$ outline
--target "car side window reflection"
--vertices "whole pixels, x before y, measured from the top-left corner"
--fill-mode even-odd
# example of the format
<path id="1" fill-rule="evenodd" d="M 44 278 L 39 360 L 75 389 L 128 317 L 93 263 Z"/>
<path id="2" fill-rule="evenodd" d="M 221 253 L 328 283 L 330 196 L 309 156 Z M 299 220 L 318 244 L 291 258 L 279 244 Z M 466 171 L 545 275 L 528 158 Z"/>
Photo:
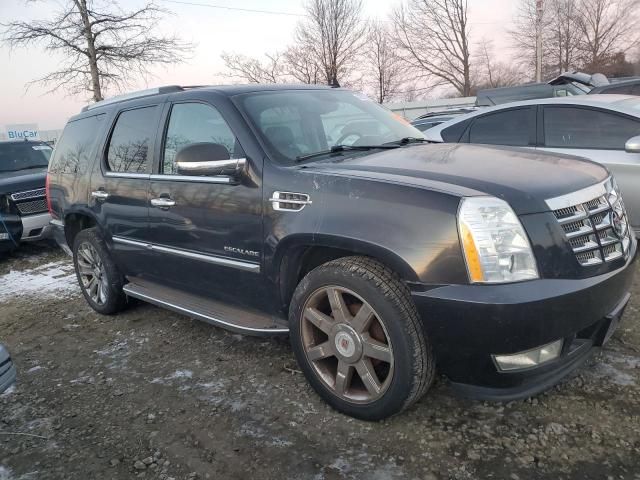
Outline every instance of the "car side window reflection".
<path id="1" fill-rule="evenodd" d="M 107 155 L 107 165 L 110 171 L 124 173 L 146 173 L 149 161 L 149 151 L 154 139 L 156 130 L 156 105 L 122 112 L 118 117 L 110 140 Z"/>
<path id="2" fill-rule="evenodd" d="M 175 158 L 178 151 L 187 145 L 206 142 L 219 144 L 226 148 L 229 153 L 230 158 L 243 158 L 244 154 L 234 134 L 220 113 L 212 106 L 200 103 L 180 103 L 172 106 L 164 146 L 162 173 L 167 174 L 174 174 L 178 172 L 175 163 Z"/>

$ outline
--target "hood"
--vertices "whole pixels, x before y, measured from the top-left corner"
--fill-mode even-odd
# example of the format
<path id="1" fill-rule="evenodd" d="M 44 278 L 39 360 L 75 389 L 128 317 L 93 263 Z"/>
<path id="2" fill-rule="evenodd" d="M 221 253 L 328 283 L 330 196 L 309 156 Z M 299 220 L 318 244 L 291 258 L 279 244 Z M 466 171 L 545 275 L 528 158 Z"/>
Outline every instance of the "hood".
<path id="1" fill-rule="evenodd" d="M 35 189 L 40 188 L 44 189 L 47 171 L 47 167 L 6 172 L 0 172 L 0 194 L 5 194 Z"/>
<path id="2" fill-rule="evenodd" d="M 593 162 L 572 156 L 542 152 L 527 149 L 461 144 L 430 144 L 411 146 L 358 157 L 307 165 L 307 171 L 388 181 L 444 191 L 461 196 L 492 195 L 507 201 L 518 215 L 549 211 L 544 200 L 579 190 L 605 180 L 609 174 L 605 168 Z"/>

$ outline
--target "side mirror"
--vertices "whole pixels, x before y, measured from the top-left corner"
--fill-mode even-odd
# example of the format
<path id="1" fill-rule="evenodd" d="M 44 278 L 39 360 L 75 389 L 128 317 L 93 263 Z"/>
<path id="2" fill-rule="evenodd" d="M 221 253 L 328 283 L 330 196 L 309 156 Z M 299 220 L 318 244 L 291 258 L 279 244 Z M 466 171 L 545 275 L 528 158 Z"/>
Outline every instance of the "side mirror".
<path id="1" fill-rule="evenodd" d="M 212 143 L 194 143 L 181 148 L 177 153 L 175 159 L 178 174 L 190 176 L 218 176 L 237 177 L 243 169 L 246 162 L 246 159 L 231 159 L 229 152 L 226 147 L 220 144 Z"/>
<path id="2" fill-rule="evenodd" d="M 625 147 L 625 151 L 628 153 L 640 153 L 640 136 L 636 136 L 631 138 L 626 142 Z"/>

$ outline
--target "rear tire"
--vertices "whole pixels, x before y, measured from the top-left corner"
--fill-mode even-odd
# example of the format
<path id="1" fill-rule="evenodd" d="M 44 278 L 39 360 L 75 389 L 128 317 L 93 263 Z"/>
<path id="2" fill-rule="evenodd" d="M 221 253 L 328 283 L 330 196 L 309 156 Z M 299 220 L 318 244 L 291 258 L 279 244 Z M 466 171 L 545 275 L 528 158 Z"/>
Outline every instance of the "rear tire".
<path id="1" fill-rule="evenodd" d="M 321 265 L 306 275 L 295 290 L 289 311 L 290 335 L 295 356 L 308 381 L 320 396 L 336 410 L 363 420 L 380 420 L 403 411 L 422 397 L 431 384 L 435 375 L 435 366 L 431 348 L 407 286 L 390 270 L 374 260 L 364 257 L 345 257 Z"/>
<path id="2" fill-rule="evenodd" d="M 93 310 L 105 315 L 112 315 L 124 309 L 126 305 L 126 296 L 123 291 L 124 278 L 113 261 L 102 238 L 95 227 L 80 231 L 74 240 L 73 253 L 73 260 L 77 278 L 84 297 Z"/>

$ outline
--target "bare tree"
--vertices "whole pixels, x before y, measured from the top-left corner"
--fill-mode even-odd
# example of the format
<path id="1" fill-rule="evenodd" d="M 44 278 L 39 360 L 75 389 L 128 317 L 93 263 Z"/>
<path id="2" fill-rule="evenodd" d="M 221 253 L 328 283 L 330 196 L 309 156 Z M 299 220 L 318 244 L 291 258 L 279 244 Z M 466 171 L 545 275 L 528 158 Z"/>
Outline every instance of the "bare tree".
<path id="1" fill-rule="evenodd" d="M 537 0 L 520 0 L 517 12 L 513 20 L 513 27 L 507 31 L 512 40 L 512 44 L 518 59 L 518 63 L 532 73 L 529 77 L 535 78 L 536 65 L 538 52 L 538 48 L 536 39 L 538 26 Z M 546 77 L 550 75 L 550 68 L 547 62 L 551 55 L 549 46 L 551 31 L 551 10 L 549 7 L 549 0 L 542 3 L 542 17 L 540 20 L 540 24 L 542 39 L 542 76 Z"/>
<path id="2" fill-rule="evenodd" d="M 638 0 L 580 0 L 579 9 L 577 20 L 581 35 L 579 46 L 583 65 L 591 71 L 598 71 L 611 62 L 616 54 L 627 52 L 639 44 L 640 36 L 637 25 Z"/>
<path id="3" fill-rule="evenodd" d="M 226 74 L 228 77 L 236 78 L 249 83 L 280 83 L 284 81 L 286 72 L 282 56 L 280 53 L 265 54 L 266 61 L 262 61 L 258 59 L 239 54 L 235 54 L 223 52 L 221 56 L 224 62 L 226 67 L 230 73 Z"/>
<path id="4" fill-rule="evenodd" d="M 326 82 L 331 85 L 337 84 L 347 78 L 363 48 L 366 37 L 366 24 L 363 20 L 362 7 L 362 0 L 309 0 L 306 5 L 307 19 L 300 22 L 296 30 L 295 37 L 297 46 L 305 52 L 321 68 Z"/>
<path id="5" fill-rule="evenodd" d="M 94 101 L 102 101 L 105 90 L 113 87 L 121 89 L 133 80 L 148 76 L 150 64 L 169 64 L 183 61 L 185 55 L 192 47 L 173 36 L 153 35 L 160 20 L 167 11 L 151 2 L 136 10 L 124 11 L 114 2 L 101 3 L 97 0 L 61 0 L 59 10 L 48 19 L 28 22 L 16 21 L 4 25 L 4 41 L 12 47 L 24 47 L 34 44 L 41 44 L 49 52 L 62 54 L 64 58 L 59 69 L 33 81 L 50 85 L 52 91 L 63 88 L 73 95 L 89 91 Z"/>
<path id="6" fill-rule="evenodd" d="M 375 97 L 378 103 L 382 103 L 399 93 L 401 87 L 403 82 L 403 67 L 395 49 L 392 38 L 386 25 L 379 21 L 375 21 L 370 24 L 365 55 L 366 64 L 365 67 L 369 85 L 375 93 Z"/>
<path id="7" fill-rule="evenodd" d="M 323 82 L 323 73 L 322 68 L 317 59 L 310 56 L 306 50 L 300 46 L 290 46 L 284 53 L 285 63 L 285 67 L 287 74 L 297 81 L 306 84 L 317 84 Z"/>
<path id="8" fill-rule="evenodd" d="M 547 25 L 549 29 L 546 35 L 548 44 L 549 64 L 559 74 L 573 69 L 577 66 L 579 50 L 580 34 L 580 29 L 576 20 L 579 7 L 578 0 L 553 0 L 549 2 L 549 21 Z"/>
<path id="9" fill-rule="evenodd" d="M 471 89 L 471 77 L 468 15 L 467 0 L 407 0 L 406 4 L 401 5 L 392 15 L 399 46 L 404 53 L 403 58 L 416 74 L 428 80 L 435 80 L 435 84 L 444 84 L 452 86 L 463 96 L 469 96 Z"/>
<path id="10" fill-rule="evenodd" d="M 486 88 L 493 88 L 516 85 L 520 83 L 522 79 L 521 71 L 514 65 L 497 61 L 495 59 L 493 43 L 490 39 L 483 38 L 478 46 L 477 52 L 474 56 L 474 62 L 475 66 L 474 71 L 476 75 L 474 79 L 474 90 Z"/>

